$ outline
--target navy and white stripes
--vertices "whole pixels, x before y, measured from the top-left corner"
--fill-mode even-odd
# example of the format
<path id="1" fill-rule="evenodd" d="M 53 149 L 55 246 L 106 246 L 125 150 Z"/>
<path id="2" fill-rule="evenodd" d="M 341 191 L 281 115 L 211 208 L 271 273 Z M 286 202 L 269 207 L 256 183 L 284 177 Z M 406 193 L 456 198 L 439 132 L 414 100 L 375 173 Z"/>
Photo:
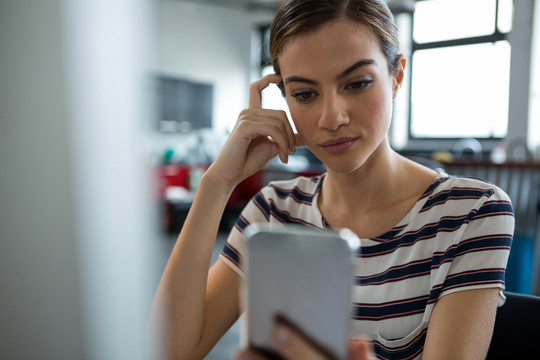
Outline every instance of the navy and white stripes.
<path id="1" fill-rule="evenodd" d="M 440 297 L 456 291 L 492 287 L 504 289 L 504 274 L 513 234 L 514 222 L 512 206 L 507 195 L 497 187 L 481 180 L 440 174 L 402 221 L 389 231 L 374 238 L 361 240 L 361 249 L 355 260 L 355 267 L 352 306 L 352 337 L 363 335 L 372 337 L 377 357 L 381 359 L 415 359 L 421 357 L 431 313 L 436 302 Z M 243 230 L 250 224 L 259 222 L 277 224 L 302 224 L 325 232 L 329 228 L 318 208 L 317 200 L 324 176 L 274 182 L 260 191 L 245 208 L 232 231 L 220 257 L 243 277 L 242 261 L 245 250 L 243 242 Z"/>

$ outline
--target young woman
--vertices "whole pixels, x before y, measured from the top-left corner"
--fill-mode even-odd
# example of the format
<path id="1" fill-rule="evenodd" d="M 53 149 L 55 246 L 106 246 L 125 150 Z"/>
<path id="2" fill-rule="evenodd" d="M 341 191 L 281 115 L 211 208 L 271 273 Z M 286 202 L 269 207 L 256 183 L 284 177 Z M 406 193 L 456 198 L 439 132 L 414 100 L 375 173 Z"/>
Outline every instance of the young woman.
<path id="1" fill-rule="evenodd" d="M 393 101 L 403 81 L 405 60 L 400 54 L 393 17 L 383 0 L 290 0 L 277 13 L 272 24 L 270 45 L 275 74 L 264 77 L 250 86 L 249 108 L 241 112 L 235 127 L 219 156 L 202 178 L 191 210 L 167 265 L 156 296 L 156 317 L 163 322 L 167 353 L 171 358 L 202 359 L 241 314 L 238 294 L 242 275 L 243 229 L 254 222 L 301 224 L 324 231 L 334 228 L 350 228 L 361 238 L 362 248 L 356 267 L 353 307 L 351 358 L 366 359 L 373 355 L 383 359 L 483 359 L 489 346 L 497 304 L 503 302 L 504 274 L 514 226 L 512 208 L 507 195 L 495 186 L 478 180 L 448 176 L 405 159 L 390 148 L 387 135 L 391 119 Z M 260 169 L 277 154 L 284 164 L 296 147 L 306 145 L 326 166 L 327 172 L 321 176 L 273 183 L 261 190 L 245 208 L 232 231 L 222 255 L 212 268 L 208 270 L 220 219 L 228 198 L 237 184 Z M 286 359 L 325 358 L 303 336 L 280 324 L 276 324 L 276 344 Z M 284 93 L 298 134 L 294 133 L 284 112 L 261 108 L 261 91 L 271 84 L 278 84 Z M 247 348 L 238 357 L 262 358 Z M 441 86 L 447 81 L 441 68 Z"/>

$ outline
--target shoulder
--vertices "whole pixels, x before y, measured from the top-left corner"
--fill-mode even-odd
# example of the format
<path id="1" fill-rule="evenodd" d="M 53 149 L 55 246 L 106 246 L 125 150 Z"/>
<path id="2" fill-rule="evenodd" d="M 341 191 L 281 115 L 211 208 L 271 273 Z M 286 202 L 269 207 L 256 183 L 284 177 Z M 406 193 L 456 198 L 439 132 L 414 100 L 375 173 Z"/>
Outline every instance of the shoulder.
<path id="1" fill-rule="evenodd" d="M 510 225 L 513 221 L 513 208 L 509 196 L 497 186 L 484 180 L 470 177 L 453 176 L 442 174 L 432 185 L 423 196 L 422 205 L 416 220 L 431 222 L 436 220 L 440 222 L 441 220 L 456 222 L 468 223 L 472 220 L 486 219 L 489 217 L 495 222 L 504 219 L 501 223 Z"/>
<path id="2" fill-rule="evenodd" d="M 299 177 L 288 180 L 272 181 L 258 192 L 245 207 L 236 222 L 233 229 L 243 233 L 244 229 L 251 224 L 258 223 L 273 223 L 298 224 L 307 225 L 319 229 L 323 227 L 321 217 L 316 205 L 316 197 L 322 178 L 318 176 L 316 177 Z"/>
<path id="3" fill-rule="evenodd" d="M 287 180 L 272 181 L 260 191 L 260 194 L 266 198 L 279 201 L 289 200 L 298 202 L 311 204 L 320 187 L 321 182 L 322 176 L 308 177 L 301 176 L 293 179 Z"/>
<path id="4" fill-rule="evenodd" d="M 434 187 L 430 195 L 432 197 L 444 195 L 452 197 L 454 199 L 468 199 L 475 198 L 489 200 L 501 200 L 510 202 L 509 196 L 501 189 L 496 185 L 479 178 L 443 174 L 437 181 L 437 186 Z"/>

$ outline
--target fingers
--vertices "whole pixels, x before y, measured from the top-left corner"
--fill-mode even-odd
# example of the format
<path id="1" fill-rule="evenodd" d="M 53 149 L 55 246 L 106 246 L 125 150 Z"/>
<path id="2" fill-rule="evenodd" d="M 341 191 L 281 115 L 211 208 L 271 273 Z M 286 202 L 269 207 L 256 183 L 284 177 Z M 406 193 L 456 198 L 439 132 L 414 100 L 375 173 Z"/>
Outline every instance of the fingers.
<path id="1" fill-rule="evenodd" d="M 236 352 L 235 356 L 235 360 L 266 360 L 268 359 L 257 352 L 251 349 L 241 349 Z"/>
<path id="2" fill-rule="evenodd" d="M 281 355 L 288 359 L 325 360 L 329 360 L 328 356 L 303 336 L 284 324 L 278 323 L 274 329 L 272 336 L 273 343 Z"/>
<path id="3" fill-rule="evenodd" d="M 309 360 L 328 359 L 330 358 L 322 354 L 314 348 L 303 338 L 288 328 L 284 327 L 286 333 L 281 333 L 277 327 L 273 335 L 278 339 L 273 339 L 275 345 L 283 356 L 287 359 L 304 359 Z M 367 339 L 349 340 L 349 353 L 348 360 L 374 360 L 375 358 L 371 342 Z M 235 354 L 235 360 L 266 360 L 270 359 L 254 349 L 247 348 L 241 349 Z"/>
<path id="4" fill-rule="evenodd" d="M 334 359 L 331 355 L 313 343 L 296 331 L 285 325 L 278 323 L 274 329 L 272 336 L 272 340 L 278 351 L 282 355 L 287 359 L 325 360 Z M 363 338 L 349 341 L 348 352 L 349 353 L 348 360 L 371 360 L 375 359 L 373 348 L 370 340 Z"/>
<path id="5" fill-rule="evenodd" d="M 262 91 L 266 88 L 272 83 L 280 83 L 282 80 L 281 76 L 276 74 L 269 74 L 251 84 L 249 92 L 249 108 L 256 109 L 262 109 Z"/>
<path id="6" fill-rule="evenodd" d="M 303 144 L 299 137 L 295 135 L 285 112 L 280 110 L 262 109 L 262 91 L 273 83 L 280 83 L 282 80 L 281 76 L 276 74 L 269 74 L 251 84 L 249 92 L 249 108 L 243 111 L 238 120 L 238 127 L 247 139 L 251 141 L 258 137 L 270 138 L 279 148 L 279 158 L 284 163 L 288 163 L 288 156 L 296 151 L 297 144 Z"/>
<path id="7" fill-rule="evenodd" d="M 289 155 L 296 151 L 296 138 L 285 113 L 280 110 L 256 109 L 245 109 L 240 115 L 237 125 L 237 130 L 247 139 L 251 141 L 258 137 L 269 137 L 278 145 L 280 158 L 285 164 Z"/>

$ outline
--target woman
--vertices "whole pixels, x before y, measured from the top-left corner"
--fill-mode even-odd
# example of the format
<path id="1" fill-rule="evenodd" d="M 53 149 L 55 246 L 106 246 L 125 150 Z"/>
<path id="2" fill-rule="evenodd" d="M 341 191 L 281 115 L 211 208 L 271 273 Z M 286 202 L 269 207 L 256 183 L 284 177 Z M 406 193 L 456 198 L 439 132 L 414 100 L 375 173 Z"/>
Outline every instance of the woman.
<path id="1" fill-rule="evenodd" d="M 362 239 L 362 252 L 356 265 L 351 358 L 366 359 L 375 354 L 378 358 L 483 359 L 489 346 L 497 304 L 503 301 L 504 273 L 513 231 L 512 207 L 506 194 L 496 187 L 478 180 L 450 177 L 405 159 L 390 148 L 387 135 L 392 113 L 392 102 L 403 81 L 405 60 L 399 52 L 396 30 L 391 14 L 382 0 L 290 0 L 277 13 L 272 24 L 270 44 L 275 74 L 264 77 L 251 85 L 249 108 L 241 112 L 236 125 L 220 154 L 201 180 L 194 203 L 165 270 L 156 298 L 165 328 L 167 352 L 174 358 L 202 358 L 241 314 L 238 292 L 242 275 L 243 229 L 253 222 L 298 223 L 325 231 L 331 228 L 350 228 Z M 236 185 L 260 169 L 276 154 L 285 164 L 295 147 L 305 145 L 327 166 L 327 172 L 319 177 L 277 182 L 266 187 L 247 205 L 233 229 L 220 259 L 208 270 L 219 222 L 228 198 Z M 276 324 L 275 343 L 288 359 L 324 358 L 302 335 L 281 324 Z M 278 84 L 284 93 L 298 134 L 294 133 L 283 111 L 261 109 L 261 91 L 271 84 Z M 248 349 L 243 349 L 238 357 L 262 358 Z"/>

